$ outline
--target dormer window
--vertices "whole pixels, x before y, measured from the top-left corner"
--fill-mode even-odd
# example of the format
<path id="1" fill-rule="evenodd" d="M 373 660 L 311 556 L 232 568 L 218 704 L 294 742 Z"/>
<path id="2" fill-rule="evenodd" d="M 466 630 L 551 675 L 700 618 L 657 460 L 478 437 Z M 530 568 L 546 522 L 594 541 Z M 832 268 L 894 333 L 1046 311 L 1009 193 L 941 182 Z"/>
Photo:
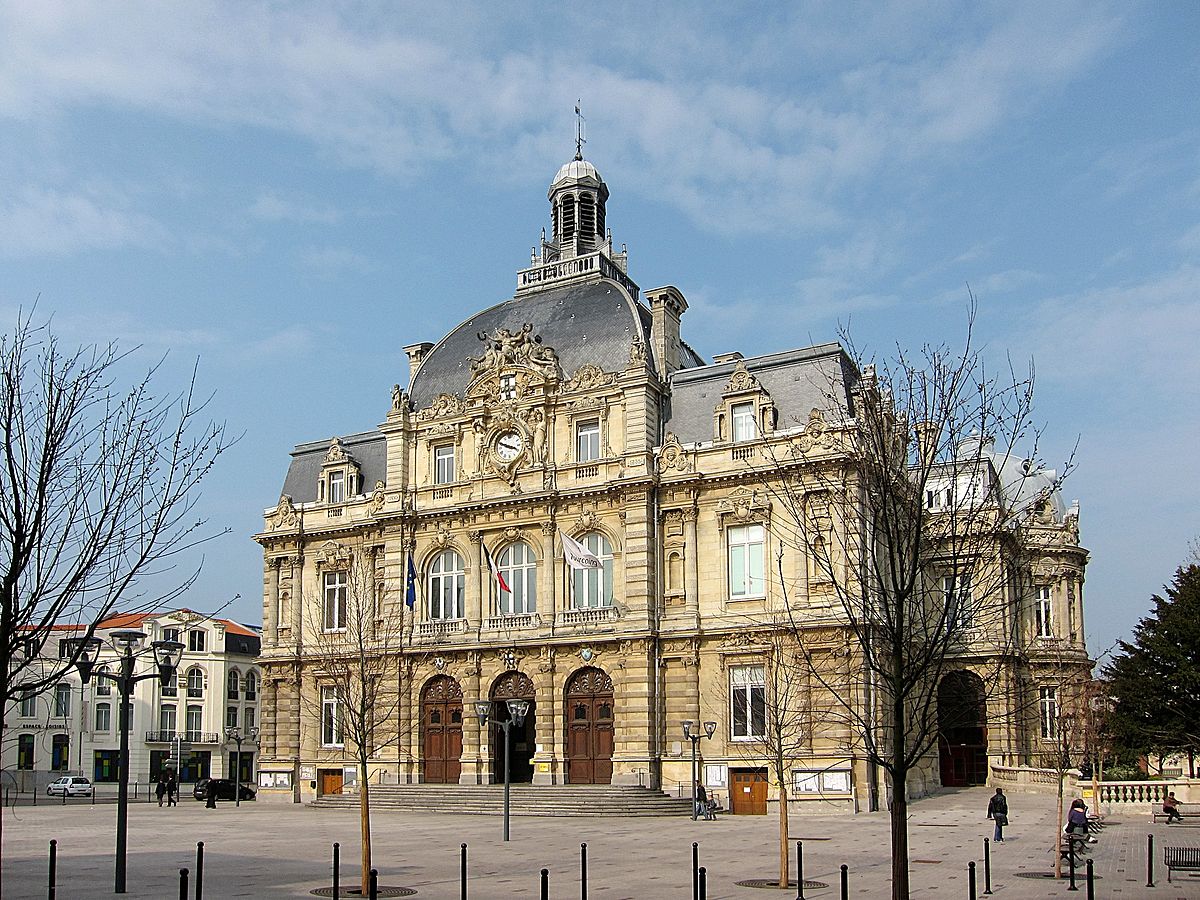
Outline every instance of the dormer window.
<path id="1" fill-rule="evenodd" d="M 453 483 L 455 479 L 455 456 L 453 443 L 434 446 L 434 482 L 440 485 Z"/>
<path id="2" fill-rule="evenodd" d="M 752 440 L 758 436 L 758 430 L 756 425 L 755 404 L 751 402 L 742 402 L 731 405 L 732 437 L 734 442 L 739 442 Z"/>
<path id="3" fill-rule="evenodd" d="M 516 399 L 516 376 L 512 374 L 501 375 L 499 381 L 499 399 L 506 401 Z"/>
<path id="4" fill-rule="evenodd" d="M 729 381 L 722 393 L 722 400 L 714 409 L 714 440 L 737 443 L 753 441 L 772 432 L 775 426 L 775 406 L 771 397 L 741 359 L 737 359 Z M 736 453 L 747 452 L 745 448 L 735 448 Z"/>
<path id="5" fill-rule="evenodd" d="M 329 494 L 328 492 L 329 503 L 336 504 L 345 502 L 346 490 L 346 480 L 344 471 L 334 471 L 329 474 Z"/>

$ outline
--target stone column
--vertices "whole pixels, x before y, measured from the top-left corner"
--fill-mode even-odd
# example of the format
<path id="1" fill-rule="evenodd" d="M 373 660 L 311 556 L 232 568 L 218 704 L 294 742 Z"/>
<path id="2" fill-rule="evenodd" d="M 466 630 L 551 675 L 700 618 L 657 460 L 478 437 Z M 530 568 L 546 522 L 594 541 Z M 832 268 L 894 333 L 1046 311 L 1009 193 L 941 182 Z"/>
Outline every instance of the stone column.
<path id="1" fill-rule="evenodd" d="M 554 550 L 556 526 L 554 520 L 541 523 L 542 542 L 540 551 L 541 563 L 539 571 L 539 580 L 538 613 L 544 625 L 553 624 L 558 606 L 556 591 L 556 581 L 555 576 L 558 568 Z"/>
<path id="2" fill-rule="evenodd" d="M 565 780 L 559 750 L 565 746 L 564 717 L 560 702 L 561 693 L 556 686 L 556 673 L 555 652 L 553 647 L 544 647 L 533 679 L 535 686 L 535 739 L 537 746 L 533 761 L 534 765 L 533 784 L 538 785 L 561 784 Z"/>
<path id="3" fill-rule="evenodd" d="M 468 785 L 490 783 L 490 768 L 487 764 L 487 750 L 475 712 L 474 703 L 483 696 L 481 684 L 481 655 L 478 650 L 468 653 L 468 659 L 464 678 L 459 682 L 463 692 L 463 749 L 461 759 L 460 784 Z"/>
<path id="4" fill-rule="evenodd" d="M 647 640 L 639 639 L 621 643 L 620 657 L 614 669 L 607 669 L 614 682 L 615 725 L 612 784 L 636 785 L 647 782 L 655 769 L 652 749 L 652 735 L 654 715 L 654 661 Z"/>
<path id="5" fill-rule="evenodd" d="M 487 583 L 486 578 L 491 572 L 485 572 L 487 567 L 482 558 L 482 532 L 474 531 L 469 534 L 474 559 L 467 564 L 476 574 L 473 588 L 467 584 L 465 603 L 465 615 L 469 626 L 478 636 L 483 624 L 483 617 L 489 613 L 485 612 Z"/>
<path id="6" fill-rule="evenodd" d="M 698 510 L 694 507 L 689 507 L 682 510 L 684 525 L 685 549 L 685 611 L 688 616 L 694 618 L 698 623 L 699 615 L 699 585 L 698 562 L 699 552 L 697 534 L 697 526 Z"/>
<path id="7" fill-rule="evenodd" d="M 273 644 L 278 642 L 279 588 L 281 559 L 277 557 L 267 560 L 266 586 L 263 615 L 264 633 L 267 641 Z"/>

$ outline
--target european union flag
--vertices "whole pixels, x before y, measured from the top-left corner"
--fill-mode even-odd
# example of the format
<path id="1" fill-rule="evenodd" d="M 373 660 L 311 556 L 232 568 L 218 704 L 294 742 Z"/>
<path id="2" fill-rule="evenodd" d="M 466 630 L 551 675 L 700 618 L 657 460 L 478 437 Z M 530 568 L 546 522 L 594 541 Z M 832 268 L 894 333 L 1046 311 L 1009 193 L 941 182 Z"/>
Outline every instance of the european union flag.
<path id="1" fill-rule="evenodd" d="M 406 586 L 406 604 L 409 609 L 414 609 L 416 601 L 416 573 L 414 564 L 411 553 L 408 558 Z"/>

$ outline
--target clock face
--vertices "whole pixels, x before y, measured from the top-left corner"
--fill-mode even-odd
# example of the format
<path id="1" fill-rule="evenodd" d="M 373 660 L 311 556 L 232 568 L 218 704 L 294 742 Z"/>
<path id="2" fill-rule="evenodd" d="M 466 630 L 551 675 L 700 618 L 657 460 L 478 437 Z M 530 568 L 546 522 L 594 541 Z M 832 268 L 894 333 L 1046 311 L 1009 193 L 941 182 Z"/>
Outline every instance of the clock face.
<path id="1" fill-rule="evenodd" d="M 510 431 L 501 434 L 496 441 L 494 452 L 501 461 L 510 462 L 516 458 L 523 449 L 524 443 L 521 435 L 514 431 Z"/>

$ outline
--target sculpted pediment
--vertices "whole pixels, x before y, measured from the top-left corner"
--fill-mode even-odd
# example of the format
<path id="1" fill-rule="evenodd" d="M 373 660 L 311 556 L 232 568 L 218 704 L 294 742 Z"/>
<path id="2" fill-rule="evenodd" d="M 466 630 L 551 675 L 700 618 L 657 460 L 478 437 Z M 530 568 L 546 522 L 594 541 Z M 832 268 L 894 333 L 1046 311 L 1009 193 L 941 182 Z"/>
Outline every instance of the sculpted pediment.
<path id="1" fill-rule="evenodd" d="M 541 337 L 532 333 L 532 323 L 525 323 L 520 330 L 514 333 L 510 329 L 502 327 L 490 334 L 481 331 L 476 335 L 485 346 L 481 357 L 470 359 L 473 374 L 477 376 L 497 373 L 506 368 L 523 368 L 539 374 L 545 381 L 557 381 L 560 377 L 558 357 L 554 349 L 543 343 Z"/>

